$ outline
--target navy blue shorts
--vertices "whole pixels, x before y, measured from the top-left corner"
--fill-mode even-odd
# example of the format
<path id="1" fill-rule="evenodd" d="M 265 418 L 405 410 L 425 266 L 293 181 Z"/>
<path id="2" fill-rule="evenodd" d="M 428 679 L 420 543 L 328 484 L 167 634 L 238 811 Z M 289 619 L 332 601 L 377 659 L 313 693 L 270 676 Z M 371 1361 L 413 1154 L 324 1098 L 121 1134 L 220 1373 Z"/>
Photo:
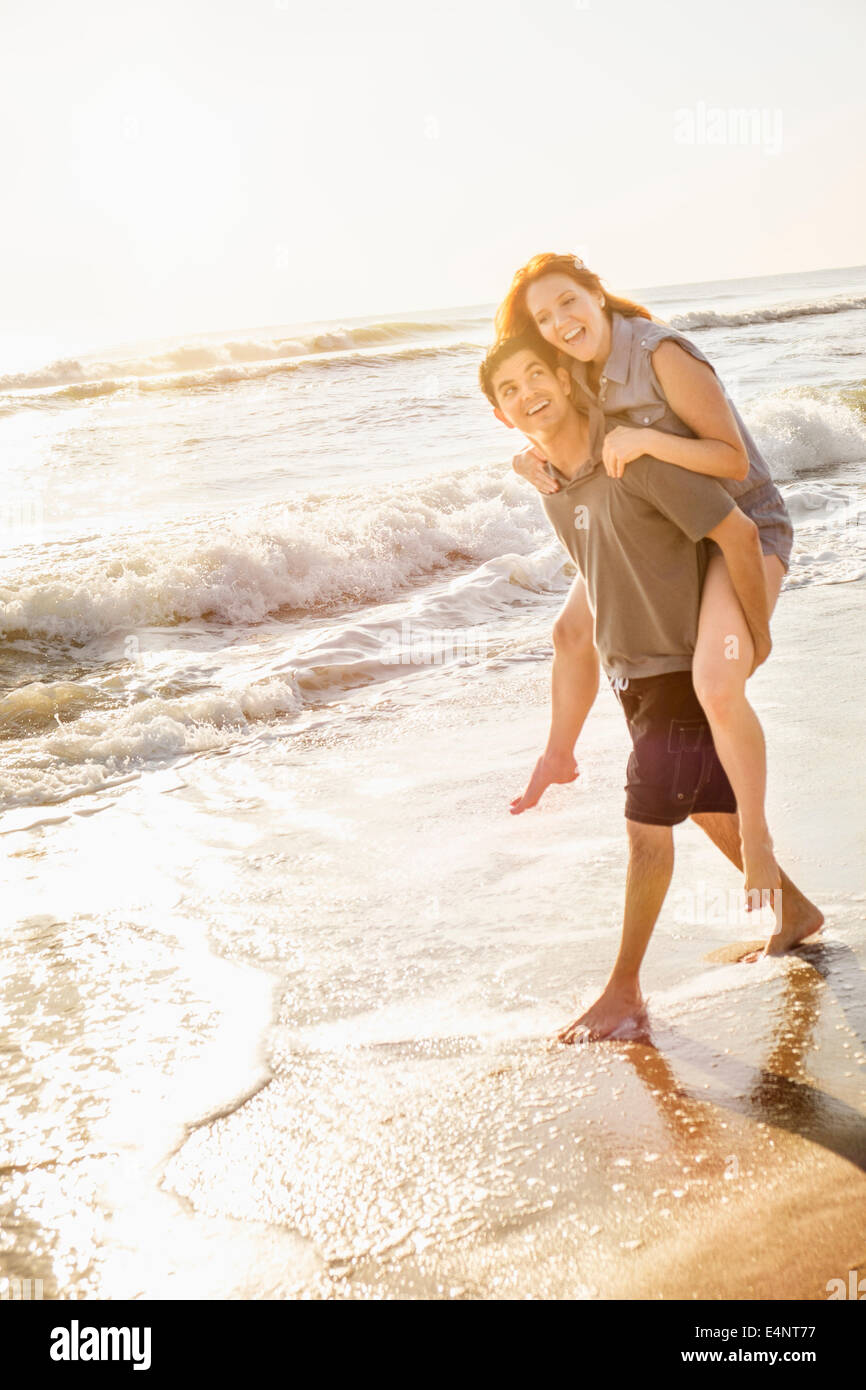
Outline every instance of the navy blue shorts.
<path id="1" fill-rule="evenodd" d="M 736 798 L 716 752 L 706 715 L 695 693 L 690 669 L 628 680 L 626 687 L 615 690 L 624 711 L 633 745 L 627 768 L 625 818 L 655 825 L 676 825 L 696 813 L 737 813 Z"/>

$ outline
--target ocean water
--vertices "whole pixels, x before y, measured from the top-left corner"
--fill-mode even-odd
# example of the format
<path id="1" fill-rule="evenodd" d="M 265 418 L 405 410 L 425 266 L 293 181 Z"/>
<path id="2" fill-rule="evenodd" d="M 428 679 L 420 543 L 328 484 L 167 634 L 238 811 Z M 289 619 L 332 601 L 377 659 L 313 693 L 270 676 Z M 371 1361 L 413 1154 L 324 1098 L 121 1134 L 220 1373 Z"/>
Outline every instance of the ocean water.
<path id="1" fill-rule="evenodd" d="M 340 720 L 340 699 L 351 688 L 374 682 L 401 689 L 407 674 L 380 660 L 407 617 L 409 642 L 429 629 L 490 627 L 488 642 L 519 641 L 523 624 L 553 609 L 570 578 L 534 494 L 511 474 L 508 461 L 519 445 L 494 419 L 476 385 L 477 362 L 491 335 L 491 306 L 345 324 L 315 324 L 111 347 L 99 353 L 0 376 L 0 433 L 5 481 L 0 572 L 0 728 L 0 806 L 5 811 L 95 791 L 180 755 L 222 748 L 264 724 L 292 731 L 312 715 Z M 743 411 L 785 492 L 799 535 L 788 586 L 856 580 L 862 576 L 866 390 L 862 361 L 866 311 L 866 269 L 640 291 L 656 314 L 695 336 Z"/>
<path id="2" fill-rule="evenodd" d="M 368 1156 L 353 1179 L 340 1113 L 356 1128 L 405 1097 L 402 1162 L 419 1165 L 428 1082 L 446 1058 L 452 1097 L 476 1074 L 478 1051 L 534 1046 L 549 1021 L 551 991 L 566 990 L 572 974 L 559 955 L 557 886 L 538 877 L 545 854 L 566 874 L 575 830 L 532 829 L 503 845 L 498 828 L 508 797 L 472 791 L 472 765 L 517 792 L 542 741 L 551 623 L 574 575 L 532 490 L 509 469 L 520 440 L 497 423 L 477 387 L 477 364 L 492 334 L 492 305 L 121 344 L 54 362 L 0 352 L 0 439 L 5 483 L 0 511 L 0 839 L 10 944 L 1 981 L 7 1084 L 0 1106 L 6 1223 L 0 1247 L 5 1272 L 43 1274 L 58 1293 L 137 1289 L 103 1222 L 175 1152 L 173 1190 L 204 1212 L 217 1189 L 231 1194 L 209 1217 L 291 1232 L 300 1286 L 399 1247 L 422 1248 L 401 1232 L 437 1222 L 449 1241 L 477 1228 L 477 1190 L 496 1188 L 489 1172 L 450 1177 L 446 1093 L 438 1092 L 442 1170 L 413 1203 L 380 1198 L 388 1173 Z M 866 268 L 631 291 L 708 353 L 763 449 L 795 520 L 796 548 L 779 607 L 798 632 L 828 586 L 856 586 L 866 575 Z M 602 969 L 619 903 L 618 823 L 580 827 L 582 885 L 603 914 L 582 927 L 585 958 Z M 264 1085 L 263 1113 L 226 1146 L 218 1181 L 194 1172 L 196 1147 L 213 1142 L 211 1125 Z M 611 805 L 618 803 L 624 733 L 610 708 L 589 764 Z M 344 1178 L 329 1208 L 310 1197 L 326 1170 L 304 1155 L 310 1106 Z M 259 1125 L 285 1145 L 268 1169 L 282 1198 L 243 1185 Z M 124 1250 L 143 1255 L 145 1230 L 177 1221 L 143 1195 Z M 520 746 L 473 744 L 474 722 L 495 712 Z M 838 885 L 841 921 L 857 922 L 851 864 Z M 156 1289 L 179 1270 L 150 1249 Z M 124 1155 L 123 1181 L 93 1166 Z M 502 957 L 503 898 L 515 936 Z M 375 1188 L 378 1206 L 366 1225 L 359 1214 Z M 526 708 L 534 709 L 537 735 L 523 734 Z M 347 1074 L 345 1049 L 367 1049 Z M 549 1104 L 568 1106 L 562 1077 Z"/>

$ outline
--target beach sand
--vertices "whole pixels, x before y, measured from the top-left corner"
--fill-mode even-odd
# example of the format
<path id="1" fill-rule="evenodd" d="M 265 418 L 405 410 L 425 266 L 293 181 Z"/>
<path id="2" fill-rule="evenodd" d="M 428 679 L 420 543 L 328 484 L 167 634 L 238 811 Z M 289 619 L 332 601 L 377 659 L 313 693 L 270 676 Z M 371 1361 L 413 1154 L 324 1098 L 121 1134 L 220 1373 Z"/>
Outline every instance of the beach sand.
<path id="1" fill-rule="evenodd" d="M 581 777 L 520 818 L 507 814 L 546 736 L 549 624 L 538 622 L 538 643 L 445 676 L 420 703 L 372 687 L 347 698 L 344 724 L 276 738 L 271 728 L 221 755 L 197 756 L 120 791 L 2 820 L 8 888 L 32 909 L 18 923 L 5 1000 L 26 1007 L 26 981 L 42 977 L 46 1044 L 56 1081 L 39 1074 L 38 1049 L 20 1065 L 21 1122 L 0 1156 L 5 1274 L 43 1278 L 48 1297 L 826 1299 L 828 1280 L 866 1273 L 866 944 L 862 802 L 866 717 L 854 674 L 863 660 L 863 584 L 815 585 L 782 597 L 774 621 L 775 652 L 751 683 L 770 746 L 770 819 L 781 864 L 826 913 L 824 942 L 784 958 L 737 965 L 717 959 L 731 941 L 757 937 L 748 921 L 707 920 L 714 893 L 738 903 L 738 875 L 692 824 L 677 829 L 675 877 L 644 966 L 651 1039 L 565 1048 L 548 1039 L 601 989 L 618 942 L 626 853 L 622 790 L 628 746 L 623 717 L 610 690 L 602 690 L 577 749 Z M 106 979 L 104 999 L 78 987 L 83 959 Z M 68 1095 L 56 1057 L 59 1038 L 79 1081 Z"/>

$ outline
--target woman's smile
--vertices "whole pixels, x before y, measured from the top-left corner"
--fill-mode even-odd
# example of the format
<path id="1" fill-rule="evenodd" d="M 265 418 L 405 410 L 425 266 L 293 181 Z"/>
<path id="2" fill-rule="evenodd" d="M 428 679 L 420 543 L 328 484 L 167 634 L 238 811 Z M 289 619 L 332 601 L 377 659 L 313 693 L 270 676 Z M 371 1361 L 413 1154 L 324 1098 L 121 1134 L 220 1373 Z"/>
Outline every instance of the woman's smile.
<path id="1" fill-rule="evenodd" d="M 586 334 L 586 329 L 584 325 L 576 325 L 562 331 L 561 336 L 564 342 L 570 346 L 576 346 Z"/>

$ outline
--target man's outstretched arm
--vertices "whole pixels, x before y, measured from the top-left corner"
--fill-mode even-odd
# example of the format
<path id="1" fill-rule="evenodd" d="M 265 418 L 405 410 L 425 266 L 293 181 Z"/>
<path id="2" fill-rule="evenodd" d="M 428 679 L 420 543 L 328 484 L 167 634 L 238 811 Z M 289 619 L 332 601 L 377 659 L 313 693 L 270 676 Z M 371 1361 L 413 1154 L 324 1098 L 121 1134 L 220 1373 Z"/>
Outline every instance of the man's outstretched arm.
<path id="1" fill-rule="evenodd" d="M 734 588 L 743 610 L 753 639 L 755 654 L 752 672 L 768 658 L 772 647 L 765 567 L 757 526 L 736 505 L 715 528 L 707 533 L 707 538 L 717 543 L 724 555 Z"/>

